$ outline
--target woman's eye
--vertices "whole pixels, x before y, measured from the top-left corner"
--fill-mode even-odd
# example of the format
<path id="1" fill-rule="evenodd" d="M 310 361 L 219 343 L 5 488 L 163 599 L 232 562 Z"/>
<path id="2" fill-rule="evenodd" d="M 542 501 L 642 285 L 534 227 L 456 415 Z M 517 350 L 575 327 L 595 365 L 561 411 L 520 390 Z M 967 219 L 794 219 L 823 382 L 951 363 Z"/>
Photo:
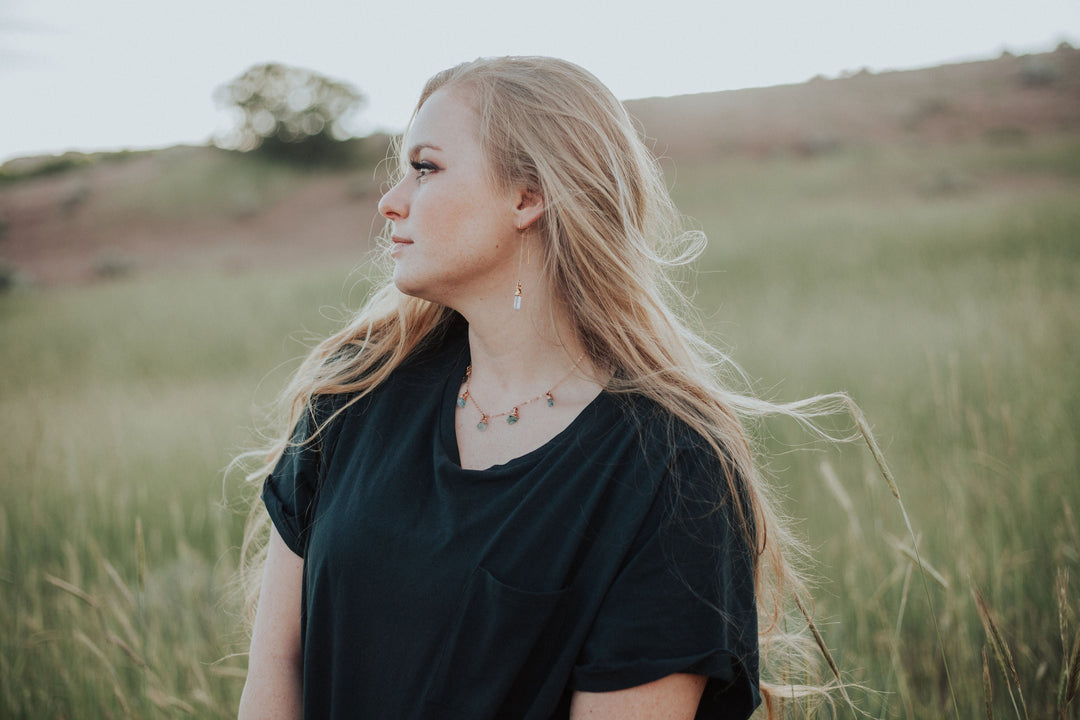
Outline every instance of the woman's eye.
<path id="1" fill-rule="evenodd" d="M 434 164 L 426 161 L 414 161 L 410 163 L 413 169 L 415 170 L 419 180 L 422 180 L 438 169 Z"/>

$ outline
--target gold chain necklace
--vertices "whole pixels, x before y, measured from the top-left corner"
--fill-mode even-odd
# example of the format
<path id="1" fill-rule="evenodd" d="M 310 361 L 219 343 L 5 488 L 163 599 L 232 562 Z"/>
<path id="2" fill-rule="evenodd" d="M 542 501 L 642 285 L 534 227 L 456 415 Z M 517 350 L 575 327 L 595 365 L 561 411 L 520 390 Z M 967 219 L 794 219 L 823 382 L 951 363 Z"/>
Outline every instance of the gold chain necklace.
<path id="1" fill-rule="evenodd" d="M 548 408 L 556 405 L 553 393 L 558 386 L 572 375 L 585 356 L 584 352 L 575 362 L 570 371 L 551 387 L 548 391 L 516 405 L 510 410 L 492 414 L 486 413 L 479 405 L 470 392 L 471 373 L 472 369 L 471 362 L 467 367 L 463 381 L 465 390 L 456 398 L 456 404 L 459 409 L 464 409 L 470 400 L 473 405 L 481 415 L 481 419 L 475 427 L 480 431 L 484 431 L 488 428 L 490 421 L 503 416 L 507 416 L 507 424 L 514 425 L 520 420 L 520 408 L 546 397 Z"/>

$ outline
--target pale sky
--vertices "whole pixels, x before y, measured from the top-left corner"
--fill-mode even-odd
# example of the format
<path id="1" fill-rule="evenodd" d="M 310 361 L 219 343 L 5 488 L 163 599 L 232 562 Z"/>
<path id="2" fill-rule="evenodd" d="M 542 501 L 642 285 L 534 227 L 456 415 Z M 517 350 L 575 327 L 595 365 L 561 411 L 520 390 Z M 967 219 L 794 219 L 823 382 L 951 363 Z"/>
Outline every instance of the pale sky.
<path id="1" fill-rule="evenodd" d="M 1016 54 L 1052 50 L 1061 40 L 1080 47 L 1080 0 L 780 0 L 732 3 L 724 0 L 626 0 L 602 3 L 574 0 L 513 3 L 502 0 L 311 0 L 188 0 L 168 3 L 151 0 L 0 0 L 0 160 L 46 152 L 153 147 L 206 142 L 226 127 L 229 117 L 212 102 L 213 90 L 257 63 L 274 61 L 307 68 L 353 84 L 369 98 L 357 131 L 402 128 L 424 80 L 436 71 L 476 56 L 518 54 L 558 55 L 585 66 L 625 99 L 803 82 L 818 74 L 831 77 L 865 67 L 879 71 L 995 57 L 1006 49 Z"/>

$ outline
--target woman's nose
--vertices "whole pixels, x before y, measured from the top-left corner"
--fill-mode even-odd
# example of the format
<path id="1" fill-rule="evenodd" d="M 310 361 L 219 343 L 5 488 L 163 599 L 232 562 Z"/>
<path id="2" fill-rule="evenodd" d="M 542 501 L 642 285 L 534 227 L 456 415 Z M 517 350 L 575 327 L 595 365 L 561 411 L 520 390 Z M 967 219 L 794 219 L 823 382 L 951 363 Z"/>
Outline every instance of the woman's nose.
<path id="1" fill-rule="evenodd" d="M 378 209 L 381 215 L 391 220 L 403 218 L 407 216 L 408 212 L 408 205 L 404 195 L 402 184 L 404 183 L 400 182 L 395 185 L 383 195 L 378 204 Z"/>

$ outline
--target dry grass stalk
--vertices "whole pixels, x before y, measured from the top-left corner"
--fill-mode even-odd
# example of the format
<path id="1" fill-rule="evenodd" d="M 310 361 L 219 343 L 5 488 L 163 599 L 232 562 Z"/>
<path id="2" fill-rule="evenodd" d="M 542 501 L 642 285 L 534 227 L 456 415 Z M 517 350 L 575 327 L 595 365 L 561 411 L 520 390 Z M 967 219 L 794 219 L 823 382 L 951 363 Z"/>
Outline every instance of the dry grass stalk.
<path id="1" fill-rule="evenodd" d="M 1058 609 L 1059 628 L 1063 646 L 1063 656 L 1068 656 L 1069 652 L 1068 639 L 1068 570 L 1060 566 L 1057 571 L 1056 582 Z"/>
<path id="2" fill-rule="evenodd" d="M 913 563 L 907 563 L 904 572 L 904 578 L 894 634 L 892 639 L 890 652 L 893 672 L 896 677 L 899 689 L 899 696 L 904 705 L 905 711 L 905 717 L 914 717 L 914 710 L 911 700 L 912 695 L 908 681 L 905 666 L 900 655 L 900 639 L 902 635 L 902 628 L 909 596 L 914 567 Z"/>
<path id="3" fill-rule="evenodd" d="M 111 605 L 113 619 L 119 624 L 128 644 L 134 646 L 141 644 L 141 639 L 132 622 L 132 618 L 131 614 L 125 612 L 123 607 L 118 602 Z"/>
<path id="4" fill-rule="evenodd" d="M 125 716 L 131 716 L 131 710 L 120 683 L 118 675 L 114 667 L 102 650 L 86 635 L 80 630 L 74 631 L 74 638 L 91 652 L 99 661 L 107 671 L 111 681 L 113 693 L 124 712 Z"/>
<path id="5" fill-rule="evenodd" d="M 862 412 L 854 402 L 848 398 L 846 404 L 861 434 L 865 440 L 895 499 L 902 502 L 898 487 L 872 432 Z"/>
<path id="6" fill-rule="evenodd" d="M 810 630 L 832 673 L 837 680 L 840 680 L 840 672 L 838 666 L 833 658 L 824 641 L 824 640 L 799 596 L 795 595 L 795 601 Z"/>
<path id="7" fill-rule="evenodd" d="M 831 464 L 824 460 L 820 463 L 821 474 L 827 488 L 834 496 L 851 523 L 851 529 L 854 536 L 861 538 L 862 534 L 861 527 L 852 501 L 844 488 Z"/>
<path id="8" fill-rule="evenodd" d="M 47 582 L 72 595 L 78 598 L 94 609 L 100 611 L 101 607 L 97 600 L 73 584 L 45 572 L 44 578 Z"/>
<path id="9" fill-rule="evenodd" d="M 1068 665 L 1066 687 L 1062 707 L 1062 713 L 1077 697 L 1080 692 L 1080 630 L 1074 638 L 1072 651 L 1070 655 Z"/>
<path id="10" fill-rule="evenodd" d="M 993 720 L 992 696 L 993 698 L 992 684 L 987 655 L 985 645 L 982 651 L 982 676 L 984 691 L 985 713 L 988 720 Z"/>
<path id="11" fill-rule="evenodd" d="M 979 590 L 973 586 L 972 590 L 976 603 L 976 607 L 991 647 L 1006 680 L 1006 687 L 1018 718 L 1021 717 L 1021 707 L 1023 711 L 1023 717 L 1030 720 L 1023 696 L 1018 673 L 1010 650 L 988 605 Z M 1016 691 L 1015 696 L 1013 692 L 1014 686 Z M 1019 696 L 1019 704 L 1016 702 Z"/>
<path id="12" fill-rule="evenodd" d="M 920 558 L 913 549 L 899 539 L 887 534 L 886 535 L 889 542 L 893 547 L 928 575 L 945 590 L 950 589 L 950 584 L 946 578 L 930 564 Z"/>
<path id="13" fill-rule="evenodd" d="M 186 663 L 195 677 L 198 687 L 190 694 L 193 699 L 208 707 L 213 708 L 223 715 L 229 714 L 226 709 L 218 705 L 213 696 L 208 680 L 207 676 L 200 661 L 193 659 Z"/>
<path id="14" fill-rule="evenodd" d="M 210 674 L 217 677 L 222 677 L 239 679 L 241 680 L 246 679 L 247 675 L 246 669 L 232 666 L 225 666 L 219 667 L 215 666 L 211 666 L 210 670 Z"/>
<path id="15" fill-rule="evenodd" d="M 849 412 L 872 454 L 898 505 L 913 544 L 916 565 L 920 568 L 924 589 L 931 615 L 956 720 L 960 719 L 959 708 L 944 646 L 939 623 L 926 578 L 928 574 L 920 556 L 915 532 L 893 475 L 862 411 L 849 397 L 845 399 Z"/>
<path id="16" fill-rule="evenodd" d="M 106 636 L 106 641 L 118 647 L 137 665 L 144 668 L 148 667 L 148 663 L 129 645 L 124 640 L 113 633 L 107 631 Z"/>
<path id="17" fill-rule="evenodd" d="M 246 652 L 233 653 L 223 656 L 209 664 L 209 671 L 211 675 L 219 677 L 226 677 L 242 679 L 246 679 L 247 675 L 247 669 L 241 667 L 225 665 L 226 662 L 234 659 L 241 658 L 247 659 L 248 655 L 247 651 Z"/>
<path id="18" fill-rule="evenodd" d="M 149 671 L 149 664 L 131 645 L 111 631 L 108 626 L 105 610 L 101 602 L 77 586 L 62 579 L 46 573 L 43 578 L 49 583 L 82 601 L 94 610 L 99 622 L 105 642 L 117 647 L 137 666 Z M 106 666 L 113 681 L 114 694 L 123 706 L 128 708 L 114 667 L 107 659 L 102 649 L 83 633 L 79 630 L 75 638 L 93 652 Z M 112 566 L 108 566 L 106 572 L 111 575 L 108 571 Z M 118 574 L 113 580 L 118 580 Z"/>
<path id="19" fill-rule="evenodd" d="M 101 562 L 105 572 L 113 583 L 129 608 L 135 608 L 135 600 L 134 596 L 121 577 L 119 573 L 111 563 L 102 557 Z"/>
<path id="20" fill-rule="evenodd" d="M 1060 716 L 1064 719 L 1069 705 L 1075 700 L 1080 689 L 1080 628 L 1069 645 L 1069 623 L 1070 607 L 1068 599 L 1068 589 L 1069 579 L 1067 569 L 1059 568 L 1057 576 L 1057 591 L 1059 623 L 1062 647 L 1063 664 L 1058 693 L 1058 708 Z"/>
<path id="21" fill-rule="evenodd" d="M 798 594 L 794 596 L 797 607 L 805 620 L 817 645 L 830 669 L 836 681 L 841 694 L 850 709 L 857 712 L 857 708 L 852 701 L 841 678 L 839 668 L 827 646 L 821 634 Z"/>
<path id="22" fill-rule="evenodd" d="M 138 588 L 140 592 L 145 592 L 148 575 L 146 549 L 142 521 L 142 517 L 135 517 L 135 545 L 137 570 Z"/>
<path id="23" fill-rule="evenodd" d="M 904 579 L 903 583 L 894 636 L 894 640 L 898 645 L 901 635 L 902 625 L 909 596 L 912 574 L 914 566 L 911 564 L 907 564 L 904 574 Z"/>
<path id="24" fill-rule="evenodd" d="M 1069 533 L 1070 539 L 1075 550 L 1080 553 L 1080 530 L 1078 530 L 1077 523 L 1074 517 L 1072 509 L 1068 499 L 1062 497 L 1062 506 L 1065 517 L 1065 527 Z"/>
<path id="25" fill-rule="evenodd" d="M 1068 684 L 1070 665 L 1070 652 L 1067 597 L 1068 593 L 1068 570 L 1059 566 L 1056 577 L 1056 584 L 1059 627 L 1059 634 L 1062 645 L 1063 666 L 1059 680 L 1058 703 L 1059 712 L 1063 712 L 1065 705 L 1065 697 Z"/>
<path id="26" fill-rule="evenodd" d="M 157 688 L 149 688 L 147 691 L 147 696 L 159 709 L 166 710 L 173 708 L 177 709 L 189 715 L 197 715 L 198 713 L 196 708 L 180 699 L 173 696 L 169 695 Z"/>
<path id="27" fill-rule="evenodd" d="M 1006 441 L 1006 450 L 1008 457 L 1012 458 L 1016 457 L 1016 451 L 1017 445 L 1015 428 L 1012 416 L 1012 412 L 1009 404 L 1006 403 L 1001 406 L 1001 425 L 1005 433 Z"/>

